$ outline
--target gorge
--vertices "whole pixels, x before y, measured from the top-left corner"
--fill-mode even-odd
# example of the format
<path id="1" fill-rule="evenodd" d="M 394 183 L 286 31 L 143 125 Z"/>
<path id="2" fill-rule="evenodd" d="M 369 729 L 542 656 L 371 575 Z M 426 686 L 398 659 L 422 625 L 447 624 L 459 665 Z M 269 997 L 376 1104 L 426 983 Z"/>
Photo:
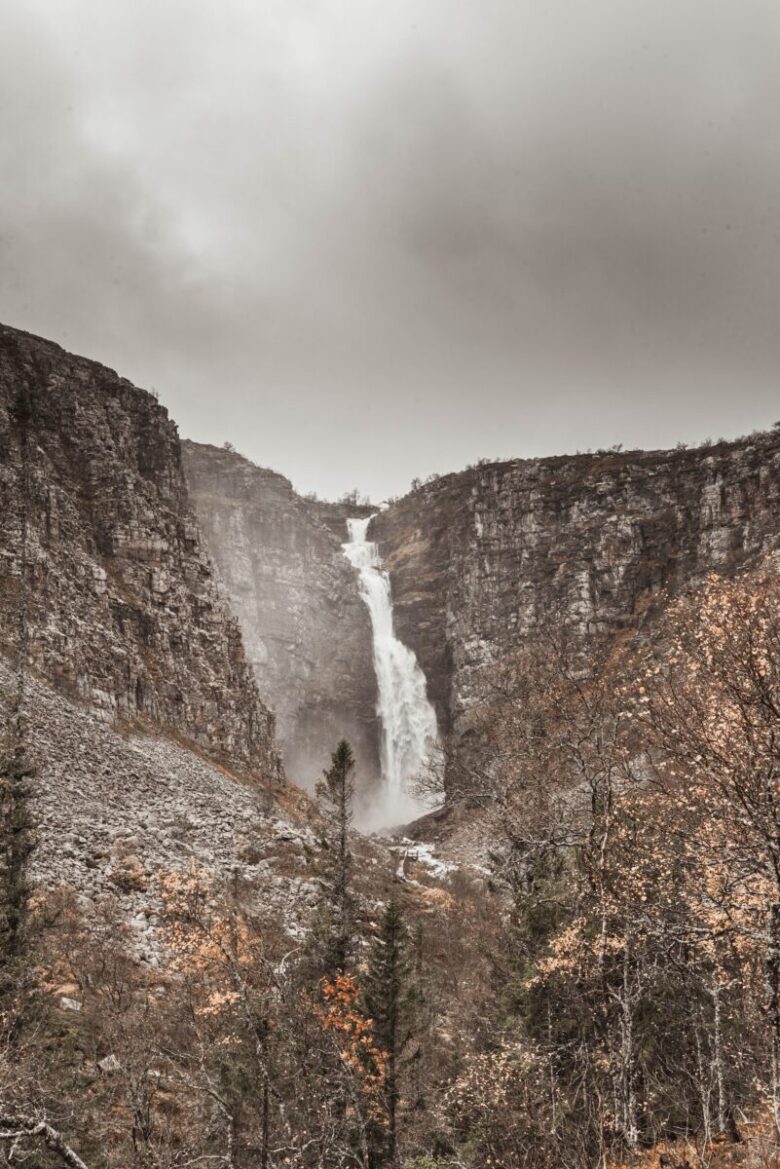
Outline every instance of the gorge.
<path id="1" fill-rule="evenodd" d="M 84 1165 L 178 1168 L 207 1157 L 224 1168 L 515 1169 L 530 1148 L 534 1169 L 765 1164 L 759 1159 L 717 1161 L 723 1142 L 754 1151 L 766 1139 L 773 1071 L 774 865 L 780 658 L 780 430 L 674 451 L 612 451 L 485 463 L 429 481 L 386 505 L 317 501 L 230 448 L 183 441 L 162 404 L 109 369 L 20 331 L 0 326 L 0 712 L 5 739 L 0 758 L 0 994 L 15 1034 L 0 1053 L 0 1100 L 72 1127 Z M 377 1022 L 389 1001 L 404 1015 L 397 1134 L 387 1119 L 390 1093 Z M 419 803 L 413 780 L 441 752 L 444 806 Z M 569 661 L 540 635 L 565 630 Z M 385 1153 L 390 1130 L 404 1159 Z M 707 1157 L 691 1160 L 694 1138 Z"/>
<path id="2" fill-rule="evenodd" d="M 456 748 L 461 727 L 483 692 L 488 671 L 519 649 L 550 615 L 576 633 L 584 645 L 605 646 L 656 624 L 669 598 L 699 586 L 712 571 L 729 575 L 759 563 L 780 549 L 780 430 L 732 441 L 670 451 L 611 451 L 484 464 L 431 481 L 376 512 L 370 530 L 390 582 L 396 636 L 412 651 L 422 669 L 442 740 Z M 351 514 L 349 505 L 321 503 L 297 496 L 288 481 L 256 467 L 235 452 L 185 443 L 185 465 L 193 505 L 242 627 L 263 699 L 277 710 L 282 744 L 290 773 L 302 777 L 296 760 L 310 754 L 318 735 L 331 744 L 344 734 L 355 742 L 366 789 L 376 786 L 380 775 L 380 736 L 371 629 L 357 583 L 340 553 Z"/>
<path id="3" fill-rule="evenodd" d="M 13 649 L 18 566 L 19 425 L 14 419 L 19 394 L 28 394 L 34 443 L 31 458 L 31 661 L 44 678 L 110 719 L 139 720 L 193 737 L 215 752 L 232 753 L 272 775 L 280 775 L 279 745 L 290 777 L 312 790 L 332 745 L 345 736 L 355 747 L 359 787 L 370 803 L 385 777 L 410 770 L 403 743 L 421 743 L 434 728 L 434 717 L 420 697 L 427 691 L 441 738 L 456 744 L 462 720 L 479 697 L 486 671 L 523 644 L 545 615 L 554 613 L 589 643 L 603 643 L 654 622 L 668 597 L 696 586 L 712 571 L 732 574 L 777 551 L 780 540 L 780 431 L 672 452 L 605 452 L 481 465 L 431 481 L 381 509 L 306 499 L 280 474 L 257 467 L 233 450 L 183 442 L 159 403 L 100 365 L 68 354 L 49 342 L 6 328 L 0 333 L 3 583 L 0 617 L 7 652 Z M 378 703 L 391 727 L 396 716 L 381 694 L 404 660 L 400 642 L 420 665 L 404 676 L 416 716 L 383 738 Z M 378 660 L 375 647 L 387 643 L 387 612 L 376 609 L 386 587 L 392 595 L 396 649 Z M 374 546 L 359 539 L 369 527 Z"/>
<path id="4" fill-rule="evenodd" d="M 780 4 L 774 0 L 524 0 L 349 3 L 345 0 L 24 0 L 2 6 L 0 102 L 0 1169 L 780 1169 L 780 140 Z"/>

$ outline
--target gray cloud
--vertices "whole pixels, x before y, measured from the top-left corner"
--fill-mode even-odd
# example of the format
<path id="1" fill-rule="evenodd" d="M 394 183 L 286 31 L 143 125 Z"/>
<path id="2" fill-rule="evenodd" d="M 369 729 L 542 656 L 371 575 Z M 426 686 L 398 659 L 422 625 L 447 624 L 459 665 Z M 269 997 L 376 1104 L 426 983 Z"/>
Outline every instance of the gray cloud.
<path id="1" fill-rule="evenodd" d="M 775 388 L 780 352 L 776 302 L 780 268 L 780 148 L 774 124 L 780 103 L 780 10 L 760 0 L 683 0 L 671 6 L 627 0 L 490 0 L 483 4 L 314 0 L 171 0 L 124 5 L 117 0 L 32 0 L 5 17 L 0 54 L 0 317 L 112 364 L 140 383 L 156 387 L 187 436 L 235 444 L 258 461 L 285 471 L 299 487 L 332 495 L 356 484 L 378 496 L 402 490 L 413 475 L 452 469 L 483 455 L 531 455 L 609 444 L 662 445 L 768 425 L 780 413 Z"/>

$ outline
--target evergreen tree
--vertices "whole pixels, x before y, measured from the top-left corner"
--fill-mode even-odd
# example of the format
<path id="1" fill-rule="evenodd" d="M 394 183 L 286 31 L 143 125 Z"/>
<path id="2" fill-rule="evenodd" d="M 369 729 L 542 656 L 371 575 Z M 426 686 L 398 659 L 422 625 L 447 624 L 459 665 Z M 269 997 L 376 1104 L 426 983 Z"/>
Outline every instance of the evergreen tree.
<path id="1" fill-rule="evenodd" d="M 13 964 L 19 955 L 21 929 L 27 901 L 26 861 L 32 848 L 31 823 L 28 804 L 29 782 L 35 773 L 27 755 L 24 719 L 14 711 L 8 725 L 7 740 L 0 754 L 0 993 L 4 993 L 15 980 Z"/>
<path id="2" fill-rule="evenodd" d="M 341 740 L 331 758 L 331 763 L 317 789 L 322 805 L 326 824 L 329 871 L 327 879 L 327 891 L 328 903 L 324 917 L 326 932 L 324 943 L 324 970 L 330 975 L 346 969 L 352 946 L 355 914 L 351 885 L 353 861 L 349 840 L 349 829 L 353 815 L 352 807 L 354 794 L 352 775 L 355 764 L 352 750 L 347 740 Z"/>
<path id="3" fill-rule="evenodd" d="M 387 1127 L 384 1141 L 380 1143 L 378 1165 L 395 1166 L 397 1162 L 397 1118 L 400 1095 L 399 1076 L 403 1055 L 410 1040 L 414 998 L 410 985 L 411 963 L 408 934 L 398 900 L 392 896 L 386 907 L 376 936 L 373 941 L 364 983 L 364 1001 L 366 1011 L 373 1021 L 375 1036 L 387 1059 L 385 1093 Z"/>
<path id="4" fill-rule="evenodd" d="M 15 691 L 0 753 L 0 994 L 5 993 L 17 980 L 14 964 L 19 955 L 23 920 L 27 904 L 26 870 L 28 857 L 33 847 L 29 807 L 30 781 L 36 774 L 28 756 L 25 712 L 27 661 L 29 642 L 28 555 L 31 486 L 30 481 L 30 424 L 32 409 L 29 391 L 25 385 L 18 394 L 12 411 L 19 435 L 20 468 L 19 479 L 19 583 L 17 625 L 17 653 Z"/>

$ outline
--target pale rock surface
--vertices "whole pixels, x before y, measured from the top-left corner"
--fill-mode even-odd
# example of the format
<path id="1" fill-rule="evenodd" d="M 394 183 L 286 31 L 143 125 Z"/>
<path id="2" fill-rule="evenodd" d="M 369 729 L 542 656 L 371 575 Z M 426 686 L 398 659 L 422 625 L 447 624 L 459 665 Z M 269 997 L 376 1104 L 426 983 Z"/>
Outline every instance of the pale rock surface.
<path id="1" fill-rule="evenodd" d="M 278 802 L 290 792 L 283 784 L 266 788 L 233 775 L 195 752 L 162 737 L 121 734 L 94 712 L 66 699 L 41 682 L 31 682 L 28 688 L 29 752 L 37 773 L 32 781 L 31 809 L 36 845 L 30 860 L 29 879 L 40 890 L 71 889 L 77 896 L 79 909 L 88 924 L 105 904 L 115 904 L 121 920 L 131 927 L 136 958 L 155 964 L 161 959 L 162 882 L 169 873 L 202 873 L 213 888 L 224 888 L 236 873 L 264 910 L 280 917 L 295 935 L 320 893 L 312 862 L 318 842 L 313 828 L 298 817 L 287 816 Z M 7 712 L 14 674 L 0 659 L 0 722 Z"/>
<path id="2" fill-rule="evenodd" d="M 264 701 L 276 711 L 278 736 L 290 778 L 312 790 L 340 738 L 349 739 L 357 759 L 356 782 L 362 793 L 375 787 L 379 773 L 379 727 L 377 719 L 377 688 L 373 665 L 371 631 L 367 611 L 358 591 L 358 574 L 342 554 L 342 544 L 347 538 L 347 518 L 367 509 L 319 502 L 299 496 L 284 475 L 256 466 L 232 450 L 188 442 L 183 443 L 185 473 L 207 547 L 217 565 L 242 629 L 243 639 Z"/>

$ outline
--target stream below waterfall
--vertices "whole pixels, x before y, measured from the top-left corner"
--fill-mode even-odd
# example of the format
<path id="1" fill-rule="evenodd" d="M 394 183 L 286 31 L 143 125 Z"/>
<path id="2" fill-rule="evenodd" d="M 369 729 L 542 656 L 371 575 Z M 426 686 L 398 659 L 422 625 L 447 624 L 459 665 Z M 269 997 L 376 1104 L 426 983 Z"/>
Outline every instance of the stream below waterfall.
<path id="1" fill-rule="evenodd" d="M 377 807 L 372 808 L 371 827 L 385 826 L 414 818 L 431 808 L 410 790 L 414 780 L 426 768 L 437 741 L 437 723 L 435 711 L 427 695 L 426 679 L 414 653 L 395 636 L 389 575 L 382 567 L 377 544 L 366 539 L 372 516 L 347 520 L 349 541 L 341 546 L 346 557 L 358 571 L 360 594 L 369 611 L 373 641 L 373 658 L 378 690 L 377 712 L 381 726 L 380 760 L 383 791 Z"/>

